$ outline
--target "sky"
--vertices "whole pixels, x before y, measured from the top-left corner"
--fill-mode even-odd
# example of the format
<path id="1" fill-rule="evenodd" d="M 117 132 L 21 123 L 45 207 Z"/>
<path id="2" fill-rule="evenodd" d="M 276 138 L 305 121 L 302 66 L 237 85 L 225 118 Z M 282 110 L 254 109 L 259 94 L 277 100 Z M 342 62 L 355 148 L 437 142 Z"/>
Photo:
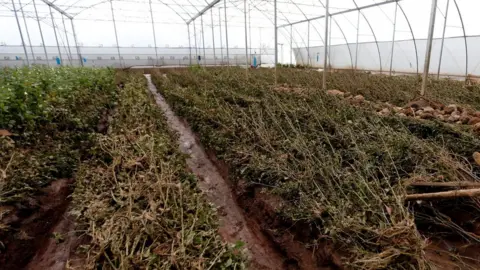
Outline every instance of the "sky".
<path id="1" fill-rule="evenodd" d="M 112 0 L 119 44 L 123 47 L 141 47 L 154 46 L 156 40 L 157 47 L 189 47 L 189 37 L 192 46 L 202 47 L 202 19 L 205 48 L 214 47 L 226 46 L 225 23 L 227 21 L 229 47 L 245 48 L 245 23 L 244 0 L 227 0 L 227 20 L 225 18 L 223 0 L 207 12 L 188 27 L 186 21 L 205 7 L 210 0 L 151 0 L 152 12 L 148 0 Z M 381 41 L 391 41 L 393 37 L 393 26 L 396 6 L 394 2 L 377 7 L 362 10 L 361 14 L 356 11 L 332 17 L 331 30 L 331 44 L 355 43 L 357 38 L 357 22 L 359 22 L 358 42 Z M 110 2 L 103 0 L 57 0 L 53 3 L 74 17 L 74 23 L 78 42 L 84 46 L 116 46 L 116 41 Z M 274 47 L 273 0 L 247 0 L 247 46 L 260 50 Z M 411 26 L 415 39 L 424 39 L 427 35 L 432 0 L 401 0 L 397 9 L 395 40 L 412 39 Z M 317 19 L 312 21 L 279 28 L 279 47 L 284 51 L 280 55 L 281 60 L 289 57 L 290 47 L 323 46 L 325 19 Z M 480 35 L 478 12 L 480 8 L 480 0 L 457 0 L 458 11 L 454 1 L 450 0 L 445 37 L 463 36 L 463 30 L 458 10 L 462 13 L 466 36 Z M 278 26 L 325 14 L 325 0 L 277 0 Z M 17 12 L 26 43 L 36 45 L 42 44 L 39 28 L 32 0 L 13 0 L 17 10 L 22 7 L 23 12 Z M 0 0 L 0 43 L 5 45 L 20 45 L 21 41 L 11 0 Z M 48 6 L 40 0 L 35 0 L 46 45 L 57 45 Z M 75 44 L 70 20 L 66 18 L 62 19 L 59 12 L 53 10 L 54 23 L 57 27 L 57 35 L 61 44 Z M 438 0 L 434 37 L 441 38 L 446 12 L 447 0 Z M 342 11 L 355 8 L 354 0 L 330 0 L 330 13 Z M 355 0 L 359 7 L 385 1 L 386 0 Z M 153 36 L 152 18 L 155 26 L 155 40 Z M 25 33 L 28 28 L 29 39 Z"/>

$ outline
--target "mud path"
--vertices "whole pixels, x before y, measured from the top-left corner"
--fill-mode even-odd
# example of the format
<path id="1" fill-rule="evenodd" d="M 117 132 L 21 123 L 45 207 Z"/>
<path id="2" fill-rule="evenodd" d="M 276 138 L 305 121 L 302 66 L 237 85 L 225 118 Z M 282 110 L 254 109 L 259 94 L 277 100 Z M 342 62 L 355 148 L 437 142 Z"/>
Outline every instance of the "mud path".
<path id="1" fill-rule="evenodd" d="M 249 252 L 251 269 L 285 269 L 285 264 L 284 259 L 276 249 L 274 245 L 262 232 L 259 226 L 252 219 L 248 219 L 238 205 L 227 180 L 223 178 L 218 170 L 208 157 L 202 146 L 195 139 L 195 135 L 173 112 L 162 96 L 158 93 L 156 87 L 152 84 L 150 75 L 146 74 L 149 89 L 154 96 L 157 104 L 163 110 L 170 128 L 179 134 L 179 143 L 181 152 L 188 154 L 187 164 L 194 174 L 200 179 L 199 184 L 200 188 L 210 201 L 218 207 L 220 224 L 219 232 L 223 239 L 229 242 L 233 243 L 238 240 L 244 241 Z"/>

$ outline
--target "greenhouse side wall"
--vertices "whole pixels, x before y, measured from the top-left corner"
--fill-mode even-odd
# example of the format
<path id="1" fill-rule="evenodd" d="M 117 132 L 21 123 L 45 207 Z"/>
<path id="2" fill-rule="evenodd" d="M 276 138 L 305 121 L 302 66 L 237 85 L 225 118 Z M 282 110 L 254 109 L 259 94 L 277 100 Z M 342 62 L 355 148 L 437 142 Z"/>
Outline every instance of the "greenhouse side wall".
<path id="1" fill-rule="evenodd" d="M 445 38 L 440 73 L 441 75 L 464 76 L 469 75 L 480 76 L 480 36 L 472 36 L 467 38 L 461 37 Z M 422 73 L 424 65 L 425 56 L 426 40 L 409 40 L 395 41 L 393 59 L 392 72 L 403 73 Z M 377 42 L 358 43 L 358 51 L 357 68 L 361 70 L 389 72 L 390 68 L 391 54 L 391 46 L 392 42 L 384 42 Z M 355 69 L 356 56 L 356 43 L 351 44 L 333 45 L 330 48 L 330 66 L 335 69 Z M 430 74 L 437 74 L 442 40 L 440 39 L 433 39 L 430 69 Z M 324 50 L 323 46 L 310 47 L 310 66 L 323 68 L 323 60 Z M 294 54 L 297 64 L 308 65 L 308 53 L 306 47 L 294 49 Z M 468 51 L 468 60 L 466 58 L 465 41 L 466 39 Z M 466 65 L 467 60 L 468 62 L 468 69 Z"/>
<path id="2" fill-rule="evenodd" d="M 158 59 L 157 59 L 154 47 L 120 47 L 120 58 L 116 47 L 80 47 L 82 61 L 84 66 L 97 67 L 104 67 L 108 66 L 113 67 L 150 66 L 186 66 L 190 65 L 190 52 L 188 47 L 157 48 Z M 191 62 L 193 66 L 198 62 L 202 65 L 226 65 L 228 62 L 232 65 L 245 65 L 245 48 L 229 48 L 229 61 L 227 59 L 227 52 L 226 48 L 215 48 L 215 53 L 212 48 L 205 48 L 205 53 L 203 48 L 192 48 L 191 55 L 192 59 Z M 58 48 L 55 46 L 46 46 L 48 57 L 47 61 L 43 46 L 32 46 L 33 56 L 28 45 L 27 50 L 30 64 L 35 64 L 55 66 L 59 66 L 61 64 L 79 66 L 80 64 L 79 57 L 75 47 L 71 47 L 70 50 L 64 47 L 60 47 L 61 57 L 59 57 Z M 18 67 L 27 65 L 23 47 L 21 46 L 0 46 L 0 67 Z M 249 57 L 248 62 L 250 64 L 255 63 L 260 64 L 273 63 L 274 54 L 274 50 L 266 48 L 264 49 L 251 48 L 252 53 Z M 68 50 L 72 55 L 69 59 Z M 200 61 L 198 61 L 197 52 L 200 57 Z"/>

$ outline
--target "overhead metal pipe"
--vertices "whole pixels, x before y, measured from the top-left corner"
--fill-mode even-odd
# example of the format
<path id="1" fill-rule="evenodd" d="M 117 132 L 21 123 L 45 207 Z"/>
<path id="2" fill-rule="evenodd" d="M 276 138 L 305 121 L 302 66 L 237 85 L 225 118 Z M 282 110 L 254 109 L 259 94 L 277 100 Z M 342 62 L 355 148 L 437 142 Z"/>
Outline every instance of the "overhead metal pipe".
<path id="1" fill-rule="evenodd" d="M 17 12 L 15 5 L 14 0 L 12 0 L 13 11 L 14 11 L 15 16 L 18 28 L 22 43 L 26 59 L 27 63 L 27 67 L 28 66 L 30 65 L 29 58 L 27 53 L 26 44 L 25 44 L 22 31 L 18 17 Z"/>
<path id="2" fill-rule="evenodd" d="M 55 24 L 53 15 L 52 10 L 52 6 L 49 6 L 49 8 L 52 24 L 56 41 L 58 51 L 59 55 L 59 63 L 62 67 L 63 65 L 63 61 L 61 52 L 60 47 L 56 30 L 56 26 Z"/>
<path id="3" fill-rule="evenodd" d="M 430 61 L 433 35 L 435 23 L 437 0 L 432 0 L 432 2 L 430 18 L 428 34 L 427 44 L 425 56 L 425 60 L 423 76 L 422 85 L 420 94 L 423 96 L 425 95 L 426 85 L 427 87 L 428 74 L 430 65 Z"/>
<path id="4" fill-rule="evenodd" d="M 49 66 L 50 66 L 48 57 L 48 53 L 47 52 L 42 30 L 39 17 L 38 18 L 38 13 L 36 5 L 35 0 L 32 0 L 36 16 L 37 23 L 39 28 L 39 31 L 42 42 L 42 44 L 44 51 L 48 67 Z"/>
<path id="5" fill-rule="evenodd" d="M 328 55 L 328 34 L 329 26 L 328 28 L 329 16 L 329 0 L 326 0 L 325 15 L 325 29 L 324 48 L 324 62 L 323 79 L 322 86 L 323 90 L 327 90 L 327 85 L 326 80 L 328 67 L 328 63 L 327 59 Z"/>
<path id="6" fill-rule="evenodd" d="M 335 16 L 348 13 L 362 10 L 383 5 L 401 1 L 403 0 L 389 0 L 387 1 L 381 2 L 364 6 L 358 7 L 351 9 L 349 9 L 333 13 L 330 14 L 330 16 Z M 286 27 L 286 26 L 299 24 L 314 20 L 325 18 L 325 14 L 321 16 L 313 17 L 307 19 L 285 24 L 278 26 L 278 28 Z"/>
<path id="7" fill-rule="evenodd" d="M 447 23 L 448 13 L 450 1 L 451 0 L 447 0 L 445 16 L 444 17 L 444 22 L 442 35 L 440 51 L 439 61 L 437 75 L 437 79 L 439 79 L 440 75 L 442 59 L 443 56 L 444 42 L 445 35 Z"/>
<path id="8" fill-rule="evenodd" d="M 215 4 L 219 3 L 222 0 L 214 0 L 214 1 L 208 4 L 205 8 L 200 11 L 189 20 L 188 19 L 187 24 L 191 23 L 193 21 L 197 18 L 202 16 L 205 12 L 212 8 Z"/>

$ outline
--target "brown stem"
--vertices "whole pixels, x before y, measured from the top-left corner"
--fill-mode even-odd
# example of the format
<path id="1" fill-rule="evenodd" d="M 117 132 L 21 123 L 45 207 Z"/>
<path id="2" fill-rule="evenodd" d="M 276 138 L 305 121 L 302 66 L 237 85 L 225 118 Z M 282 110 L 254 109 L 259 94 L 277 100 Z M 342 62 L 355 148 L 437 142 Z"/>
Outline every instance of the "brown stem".
<path id="1" fill-rule="evenodd" d="M 480 188 L 476 188 L 478 189 L 466 189 L 450 191 L 441 192 L 429 193 L 414 194 L 410 194 L 405 197 L 405 200 L 409 201 L 412 200 L 423 200 L 444 199 L 452 198 L 465 197 L 469 197 L 480 196 Z"/>

